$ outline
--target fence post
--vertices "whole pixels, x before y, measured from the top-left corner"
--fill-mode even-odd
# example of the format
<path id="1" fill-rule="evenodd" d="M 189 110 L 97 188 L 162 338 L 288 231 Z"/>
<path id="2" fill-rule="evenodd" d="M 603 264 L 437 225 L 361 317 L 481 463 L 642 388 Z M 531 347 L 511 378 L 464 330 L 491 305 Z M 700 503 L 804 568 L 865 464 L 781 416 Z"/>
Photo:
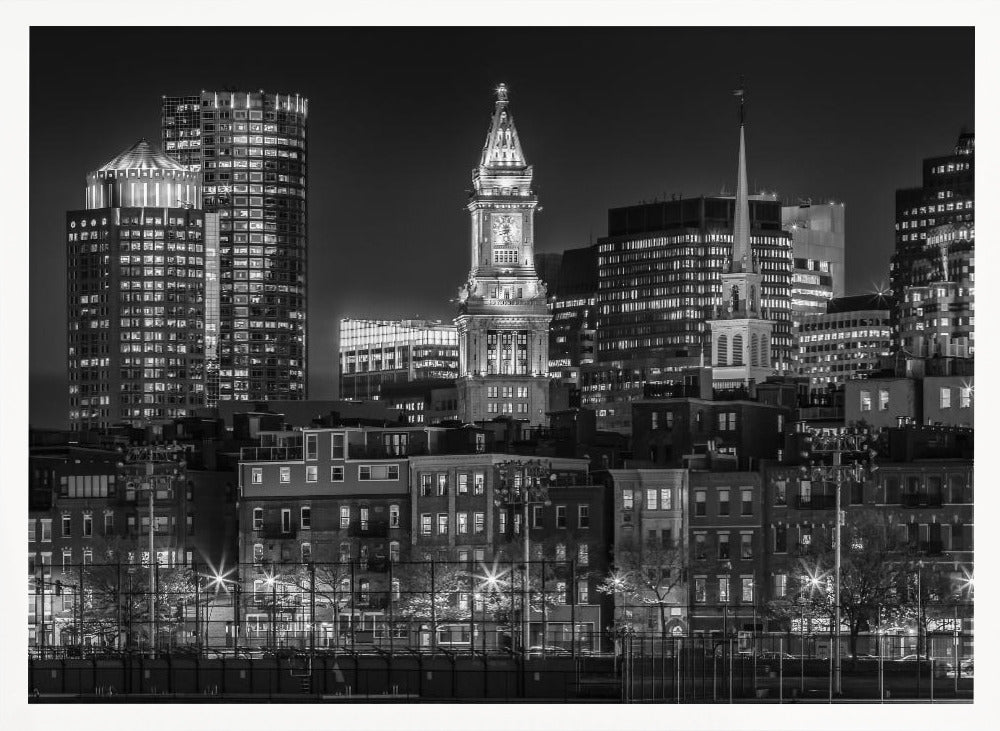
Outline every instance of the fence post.
<path id="1" fill-rule="evenodd" d="M 783 638 L 779 638 L 779 703 L 783 703 L 783 658 L 784 654 L 783 649 Z"/>

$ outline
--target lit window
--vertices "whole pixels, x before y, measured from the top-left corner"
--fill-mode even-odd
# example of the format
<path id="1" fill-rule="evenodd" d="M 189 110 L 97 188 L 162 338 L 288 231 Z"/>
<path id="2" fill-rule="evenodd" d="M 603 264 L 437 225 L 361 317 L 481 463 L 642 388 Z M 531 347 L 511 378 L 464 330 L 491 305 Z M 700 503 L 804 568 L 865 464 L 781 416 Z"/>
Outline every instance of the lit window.
<path id="1" fill-rule="evenodd" d="M 280 467 L 280 475 L 279 479 L 281 483 L 290 483 L 290 467 Z"/>
<path id="2" fill-rule="evenodd" d="M 343 529 L 348 528 L 350 524 L 350 507 L 345 505 L 340 507 L 340 527 Z"/>
<path id="3" fill-rule="evenodd" d="M 672 496 L 672 491 L 668 488 L 660 488 L 660 510 L 670 510 L 672 502 L 671 498 Z"/>
<path id="4" fill-rule="evenodd" d="M 484 494 L 485 473 L 480 472 L 474 474 L 474 495 L 480 495 Z"/>
<path id="5" fill-rule="evenodd" d="M 889 404 L 889 393 L 888 389 L 879 389 L 879 410 L 884 411 L 888 410 Z"/>
<path id="6" fill-rule="evenodd" d="M 314 465 L 306 466 L 306 482 L 316 482 L 318 479 L 318 466 Z"/>
<path id="7" fill-rule="evenodd" d="M 251 480 L 252 484 L 262 484 L 263 480 L 263 472 L 262 468 L 252 468 L 251 473 Z"/>
<path id="8" fill-rule="evenodd" d="M 464 512 L 461 512 L 456 514 L 456 529 L 458 534 L 468 534 L 468 514 Z"/>
<path id="9" fill-rule="evenodd" d="M 448 514 L 444 513 L 439 513 L 437 516 L 437 531 L 438 535 L 447 535 L 448 531 Z"/>
<path id="10" fill-rule="evenodd" d="M 741 577 L 741 601 L 745 603 L 753 603 L 753 584 L 754 586 L 753 577 Z"/>
<path id="11" fill-rule="evenodd" d="M 729 578 L 725 576 L 718 576 L 718 588 L 719 602 L 725 604 L 730 601 L 729 589 L 730 585 Z"/>
<path id="12" fill-rule="evenodd" d="M 860 390 L 860 411 L 871 411 L 871 392 L 867 390 Z"/>
<path id="13" fill-rule="evenodd" d="M 694 582 L 694 601 L 700 603 L 706 602 L 706 577 L 695 577 Z"/>
<path id="14" fill-rule="evenodd" d="M 586 544 L 578 544 L 577 561 L 580 566 L 589 566 L 589 546 Z"/>
<path id="15" fill-rule="evenodd" d="M 474 512 L 474 531 L 476 534 L 480 534 L 484 533 L 485 523 L 485 513 L 481 512 Z"/>
<path id="16" fill-rule="evenodd" d="M 940 408 L 942 409 L 951 408 L 951 387 L 940 387 Z"/>
<path id="17" fill-rule="evenodd" d="M 781 573 L 774 574 L 774 597 L 778 598 L 786 596 L 787 592 L 787 574 Z"/>
<path id="18" fill-rule="evenodd" d="M 628 510 L 633 510 L 633 490 L 629 489 L 623 489 L 622 494 L 623 509 Z"/>
<path id="19" fill-rule="evenodd" d="M 425 514 L 421 514 L 421 535 L 431 535 L 432 531 L 432 515 L 428 513 L 423 513 Z"/>
<path id="20" fill-rule="evenodd" d="M 396 528 L 400 527 L 400 508 L 398 504 L 393 504 L 389 506 L 389 528 Z"/>
<path id="21" fill-rule="evenodd" d="M 646 506 L 647 510 L 656 510 L 658 506 L 658 500 L 657 502 L 658 493 L 656 489 L 646 489 Z"/>
<path id="22" fill-rule="evenodd" d="M 960 390 L 960 408 L 971 408 L 972 388 L 964 385 Z"/>

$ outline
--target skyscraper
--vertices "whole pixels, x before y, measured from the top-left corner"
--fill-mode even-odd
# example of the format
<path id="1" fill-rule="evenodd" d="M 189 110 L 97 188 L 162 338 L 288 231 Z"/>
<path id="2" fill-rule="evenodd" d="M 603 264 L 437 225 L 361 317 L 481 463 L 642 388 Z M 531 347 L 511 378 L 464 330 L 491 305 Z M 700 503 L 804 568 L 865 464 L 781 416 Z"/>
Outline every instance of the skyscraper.
<path id="1" fill-rule="evenodd" d="M 204 403 L 204 352 L 207 219 L 213 218 L 200 210 L 201 190 L 198 175 L 141 140 L 87 176 L 85 209 L 67 212 L 68 364 L 71 430 L 103 428 L 125 421 L 134 425 L 184 416 Z"/>
<path id="2" fill-rule="evenodd" d="M 962 131 L 951 155 L 924 159 L 922 166 L 922 186 L 914 188 L 898 189 L 896 195 L 895 249 L 892 257 L 890 278 L 895 302 L 893 313 L 894 328 L 898 334 L 902 310 L 906 303 L 905 288 L 912 285 L 924 285 L 938 278 L 941 246 L 928 241 L 932 229 L 949 224 L 974 224 L 975 135 Z M 953 277 L 962 273 L 951 271 L 948 276 Z"/>
<path id="3" fill-rule="evenodd" d="M 165 152 L 202 174 L 205 211 L 218 212 L 219 240 L 218 311 L 209 313 L 208 404 L 221 400 L 292 400 L 306 398 L 306 361 L 307 293 L 306 126 L 309 102 L 299 95 L 266 93 L 262 91 L 203 91 L 196 96 L 162 97 L 162 135 Z"/>
<path id="4" fill-rule="evenodd" d="M 845 208 L 843 203 L 807 203 L 782 207 L 782 227 L 791 234 L 793 254 L 793 269 L 791 295 L 791 316 L 793 328 L 797 327 L 805 315 L 825 314 L 828 302 L 832 299 L 845 296 Z"/>
<path id="5" fill-rule="evenodd" d="M 459 313 L 456 320 L 459 336 L 459 416 L 468 423 L 505 415 L 535 424 L 543 423 L 548 406 L 548 330 L 550 318 L 546 303 L 546 291 L 534 268 L 534 234 L 533 217 L 538 200 L 531 188 L 534 170 L 526 162 L 510 110 L 507 87 L 500 83 L 490 127 L 478 167 L 473 172 L 473 189 L 467 207 L 471 216 L 471 268 L 468 281 L 459 289 Z"/>

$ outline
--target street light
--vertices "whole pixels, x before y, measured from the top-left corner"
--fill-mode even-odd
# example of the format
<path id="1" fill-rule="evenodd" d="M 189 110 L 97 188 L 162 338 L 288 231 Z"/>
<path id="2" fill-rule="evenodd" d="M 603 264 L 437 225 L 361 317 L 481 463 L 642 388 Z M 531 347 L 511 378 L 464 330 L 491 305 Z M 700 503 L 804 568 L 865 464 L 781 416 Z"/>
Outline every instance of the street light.
<path id="1" fill-rule="evenodd" d="M 507 460 L 497 464 L 496 468 L 499 478 L 494 493 L 494 503 L 498 508 L 503 506 L 509 509 L 521 508 L 521 524 L 520 529 L 523 540 L 523 559 L 524 563 L 522 593 L 522 616 L 521 641 L 523 657 L 527 659 L 530 631 L 530 592 L 528 588 L 530 576 L 529 571 L 530 553 L 529 508 L 534 505 L 551 505 L 548 494 L 548 486 L 542 479 L 547 473 L 549 482 L 554 482 L 557 476 L 551 472 L 551 463 L 546 464 L 539 460 Z M 545 637 L 541 642 L 544 648 Z M 527 604 L 524 603 L 527 592 Z"/>

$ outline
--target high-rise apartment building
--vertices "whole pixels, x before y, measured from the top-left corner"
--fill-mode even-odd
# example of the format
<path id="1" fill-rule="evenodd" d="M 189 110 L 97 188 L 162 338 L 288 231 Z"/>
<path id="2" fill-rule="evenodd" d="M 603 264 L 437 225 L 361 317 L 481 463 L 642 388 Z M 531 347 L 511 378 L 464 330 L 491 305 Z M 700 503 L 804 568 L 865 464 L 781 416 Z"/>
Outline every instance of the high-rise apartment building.
<path id="1" fill-rule="evenodd" d="M 424 320 L 377 320 L 342 318 L 340 324 L 340 397 L 347 399 L 379 399 L 382 385 L 398 384 L 431 379 L 455 379 L 458 375 L 458 334 L 455 326 L 436 321 Z"/>
<path id="2" fill-rule="evenodd" d="M 825 390 L 854 378 L 864 377 L 879 369 L 880 358 L 889 355 L 891 350 L 891 333 L 889 319 L 892 299 L 881 295 L 861 295 L 830 300 L 826 313 L 805 315 L 798 329 L 799 374 L 808 377 L 810 390 Z"/>
<path id="3" fill-rule="evenodd" d="M 843 203 L 810 203 L 782 207 L 782 227 L 791 234 L 793 263 L 791 294 L 791 316 L 793 327 L 798 327 L 805 315 L 826 313 L 827 304 L 831 299 L 845 296 L 845 208 Z"/>
<path id="4" fill-rule="evenodd" d="M 141 140 L 87 176 L 85 209 L 66 212 L 67 264 L 69 419 L 72 430 L 101 429 L 124 421 L 136 425 L 183 416 L 204 404 L 205 291 L 207 234 L 210 216 L 201 211 L 201 191 L 198 175 Z"/>
<path id="5" fill-rule="evenodd" d="M 217 346 L 208 364 L 209 405 L 221 400 L 282 400 L 306 398 L 307 257 L 306 142 L 308 100 L 298 95 L 267 93 L 263 91 L 202 91 L 199 95 L 162 97 L 162 139 L 165 152 L 202 175 L 205 211 L 218 212 L 218 319 L 210 312 L 209 323 L 210 350 Z"/>
<path id="6" fill-rule="evenodd" d="M 507 87 L 500 83 L 490 127 L 478 167 L 473 172 L 473 189 L 467 207 L 471 216 L 471 268 L 467 283 L 459 289 L 459 313 L 456 319 L 459 337 L 459 367 L 458 394 L 460 419 L 470 423 L 505 415 L 534 424 L 545 423 L 548 406 L 548 332 L 550 317 L 546 301 L 546 290 L 534 269 L 534 213 L 539 201 L 531 188 L 534 169 L 526 162 L 510 110 Z"/>
<path id="7" fill-rule="evenodd" d="M 949 224 L 974 224 L 975 137 L 973 133 L 962 132 L 951 155 L 924 159 L 922 167 L 922 183 L 920 187 L 896 190 L 895 250 L 891 262 L 891 285 L 896 303 L 893 313 L 893 322 L 898 334 L 899 322 L 906 300 L 904 289 L 912 285 L 924 285 L 938 278 L 940 271 L 936 264 L 940 259 L 940 246 L 929 241 L 932 229 Z"/>

